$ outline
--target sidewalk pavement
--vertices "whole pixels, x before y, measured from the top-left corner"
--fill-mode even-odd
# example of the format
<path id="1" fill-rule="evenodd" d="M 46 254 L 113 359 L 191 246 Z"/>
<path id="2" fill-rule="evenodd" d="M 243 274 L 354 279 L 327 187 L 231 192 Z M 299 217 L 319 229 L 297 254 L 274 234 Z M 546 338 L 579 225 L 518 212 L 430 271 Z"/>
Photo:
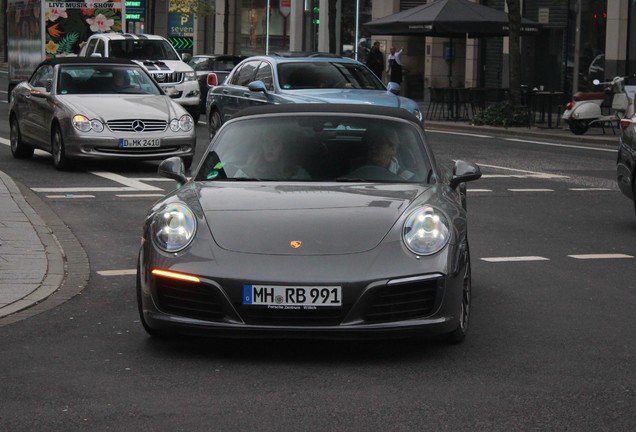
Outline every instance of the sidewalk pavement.
<path id="1" fill-rule="evenodd" d="M 68 300 L 80 292 L 87 284 L 89 272 L 88 259 L 81 245 L 73 235 L 70 230 L 36 194 L 25 188 L 21 190 L 6 173 L 0 172 L 0 327 L 29 317 L 49 309 Z"/>
<path id="2" fill-rule="evenodd" d="M 19 188 L 8 175 L 0 171 L 0 327 L 29 317 L 58 305 L 80 293 L 87 284 L 90 270 L 87 256 L 82 246 L 62 220 L 34 193 L 25 187 Z M 462 121 L 426 121 L 426 130 L 439 130 L 497 136 L 513 136 L 521 139 L 547 142 L 564 141 L 611 146 L 618 146 L 618 137 L 609 130 L 604 134 L 599 130 L 594 129 L 582 136 L 576 136 L 564 128 L 549 129 L 538 126 L 509 128 L 474 126 Z"/>

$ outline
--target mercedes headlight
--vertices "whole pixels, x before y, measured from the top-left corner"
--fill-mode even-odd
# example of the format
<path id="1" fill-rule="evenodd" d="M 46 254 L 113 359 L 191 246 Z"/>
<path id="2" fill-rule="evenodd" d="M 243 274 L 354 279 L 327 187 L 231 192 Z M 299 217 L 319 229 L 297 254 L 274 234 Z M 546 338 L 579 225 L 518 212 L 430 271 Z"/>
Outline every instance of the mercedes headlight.
<path id="1" fill-rule="evenodd" d="M 170 124 L 170 128 L 173 132 L 177 132 L 181 130 L 188 132 L 193 129 L 194 125 L 194 120 L 189 114 L 185 114 L 178 119 L 171 120 Z"/>
<path id="2" fill-rule="evenodd" d="M 196 220 L 192 211 L 186 205 L 177 203 L 173 203 L 165 206 L 153 216 L 151 228 L 153 236 L 158 247 L 166 252 L 172 253 L 180 251 L 187 247 L 193 239 L 196 231 Z"/>
<path id="3" fill-rule="evenodd" d="M 86 116 L 82 115 L 75 115 L 72 119 L 72 123 L 74 127 L 78 130 L 82 132 L 88 132 L 93 129 L 96 132 L 101 132 L 104 130 L 104 126 L 102 122 L 96 119 L 90 120 Z"/>
<path id="4" fill-rule="evenodd" d="M 450 238 L 450 231 L 447 217 L 440 210 L 430 206 L 426 206 L 417 209 L 411 212 L 404 224 L 403 231 L 403 239 L 408 249 L 418 255 L 430 255 L 438 252 L 447 244 Z"/>

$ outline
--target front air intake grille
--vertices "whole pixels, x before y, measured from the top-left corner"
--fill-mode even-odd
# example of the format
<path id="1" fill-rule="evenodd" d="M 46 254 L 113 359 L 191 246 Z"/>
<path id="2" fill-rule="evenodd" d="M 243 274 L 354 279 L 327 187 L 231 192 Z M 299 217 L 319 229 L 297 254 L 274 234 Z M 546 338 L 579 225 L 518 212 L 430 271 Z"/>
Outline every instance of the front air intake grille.
<path id="1" fill-rule="evenodd" d="M 159 309 L 167 313 L 190 318 L 212 321 L 220 321 L 225 315 L 221 297 L 214 287 L 206 286 L 205 284 L 193 283 L 157 277 L 156 282 L 156 288 L 158 304 Z"/>
<path id="2" fill-rule="evenodd" d="M 162 132 L 166 130 L 168 121 L 152 119 L 123 119 L 121 120 L 113 120 L 106 122 L 110 130 L 116 132 Z"/>
<path id="3" fill-rule="evenodd" d="M 350 308 L 350 306 L 344 306 L 341 308 L 320 308 L 313 310 L 304 310 L 301 308 L 297 310 L 287 309 L 268 309 L 267 307 L 255 306 L 247 306 L 240 304 L 234 304 L 246 324 L 255 325 L 310 326 L 332 326 L 339 325 Z"/>
<path id="4" fill-rule="evenodd" d="M 433 279 L 431 280 L 424 280 L 414 281 L 402 284 L 389 285 L 376 289 L 372 295 L 372 298 L 364 314 L 365 321 L 372 323 L 379 323 L 421 318 L 427 317 L 434 312 L 438 295 L 441 291 L 442 283 L 442 279 Z"/>
<path id="5" fill-rule="evenodd" d="M 155 81 L 161 85 L 170 84 L 176 84 L 180 83 L 183 79 L 183 72 L 150 72 L 151 76 L 155 79 Z"/>

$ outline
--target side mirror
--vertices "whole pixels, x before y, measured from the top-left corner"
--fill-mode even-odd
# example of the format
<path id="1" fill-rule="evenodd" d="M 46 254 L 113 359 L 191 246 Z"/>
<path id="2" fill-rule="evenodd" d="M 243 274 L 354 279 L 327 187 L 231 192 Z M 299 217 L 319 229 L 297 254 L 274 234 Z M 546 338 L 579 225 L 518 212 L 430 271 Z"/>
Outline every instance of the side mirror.
<path id="1" fill-rule="evenodd" d="M 187 182 L 187 178 L 185 174 L 185 165 L 183 161 L 180 157 L 172 157 L 162 161 L 158 168 L 158 174 L 163 177 L 169 178 L 175 180 L 181 186 Z"/>
<path id="2" fill-rule="evenodd" d="M 394 82 L 389 82 L 387 87 L 388 91 L 388 92 L 393 94 L 398 95 L 400 91 L 400 86 L 398 83 Z"/>
<path id="3" fill-rule="evenodd" d="M 462 183 L 479 179 L 482 175 L 479 167 L 475 164 L 471 162 L 461 160 L 457 160 L 454 166 L 453 170 L 453 174 L 452 178 L 450 182 L 450 187 L 454 189 Z"/>
<path id="4" fill-rule="evenodd" d="M 270 96 L 269 93 L 263 81 L 258 80 L 252 82 L 248 84 L 248 89 L 252 92 L 262 92 L 269 100 Z"/>
<path id="5" fill-rule="evenodd" d="M 31 96 L 35 97 L 44 98 L 48 96 L 50 92 L 51 82 L 47 83 L 47 87 L 34 87 L 31 91 Z"/>
<path id="6" fill-rule="evenodd" d="M 182 59 L 184 62 L 188 62 L 192 57 L 192 54 L 188 53 L 184 53 L 183 55 L 182 53 Z"/>

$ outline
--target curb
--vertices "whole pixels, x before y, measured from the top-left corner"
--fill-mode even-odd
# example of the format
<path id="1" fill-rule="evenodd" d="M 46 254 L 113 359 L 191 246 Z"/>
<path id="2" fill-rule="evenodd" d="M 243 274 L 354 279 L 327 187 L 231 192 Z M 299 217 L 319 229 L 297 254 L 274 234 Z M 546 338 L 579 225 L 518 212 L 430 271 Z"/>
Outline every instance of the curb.
<path id="1" fill-rule="evenodd" d="M 0 309 L 0 327 L 14 323 L 48 310 L 63 303 L 78 294 L 86 287 L 90 271 L 88 258 L 82 246 L 63 221 L 34 193 L 24 186 L 17 186 L 10 177 L 0 171 L 0 175 L 15 203 L 31 223 L 44 248 L 47 261 L 47 269 L 46 274 L 38 287 L 27 296 Z"/>

